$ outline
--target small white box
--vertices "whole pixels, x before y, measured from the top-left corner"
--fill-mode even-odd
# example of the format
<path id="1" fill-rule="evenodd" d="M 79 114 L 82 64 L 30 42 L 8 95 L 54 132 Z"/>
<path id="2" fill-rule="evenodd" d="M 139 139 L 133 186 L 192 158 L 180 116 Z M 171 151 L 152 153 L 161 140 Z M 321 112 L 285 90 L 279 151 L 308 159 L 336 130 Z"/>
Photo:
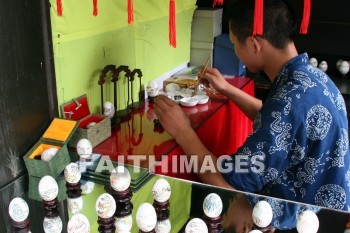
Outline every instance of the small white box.
<path id="1" fill-rule="evenodd" d="M 217 36 L 222 34 L 222 8 L 199 8 L 197 9 L 196 9 L 193 16 L 191 36 L 191 41 L 210 42 L 214 42 L 214 38 Z"/>
<path id="2" fill-rule="evenodd" d="M 190 59 L 190 66 L 205 66 L 207 62 L 209 55 L 210 57 L 210 59 L 208 65 L 210 67 L 214 66 L 213 65 L 213 46 L 214 44 L 210 42 L 201 42 L 193 41 L 191 42 Z"/>

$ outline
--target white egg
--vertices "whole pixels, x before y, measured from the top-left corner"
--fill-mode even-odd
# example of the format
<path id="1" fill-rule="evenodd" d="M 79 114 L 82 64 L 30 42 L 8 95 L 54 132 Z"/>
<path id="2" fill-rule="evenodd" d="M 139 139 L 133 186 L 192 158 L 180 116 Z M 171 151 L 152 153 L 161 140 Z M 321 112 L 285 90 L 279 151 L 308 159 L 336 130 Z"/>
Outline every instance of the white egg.
<path id="1" fill-rule="evenodd" d="M 93 127 L 98 123 L 94 122 L 89 122 L 91 123 L 87 124 L 85 128 L 88 129 Z"/>
<path id="2" fill-rule="evenodd" d="M 253 230 L 248 233 L 263 233 L 259 230 Z"/>
<path id="3" fill-rule="evenodd" d="M 132 215 L 130 215 L 123 217 L 119 218 L 115 218 L 115 222 L 116 232 L 130 232 L 131 230 L 133 221 L 132 220 Z"/>
<path id="4" fill-rule="evenodd" d="M 83 194 L 87 194 L 91 193 L 94 189 L 95 183 L 90 181 L 89 181 L 85 182 L 85 183 L 81 185 L 82 193 Z"/>
<path id="5" fill-rule="evenodd" d="M 111 171 L 110 180 L 111 186 L 114 190 L 119 191 L 124 191 L 129 188 L 131 181 L 131 177 L 129 172 L 128 169 L 123 166 L 116 166 L 118 167 L 114 168 L 112 172 Z"/>
<path id="6" fill-rule="evenodd" d="M 65 167 L 64 172 L 64 176 L 67 182 L 73 184 L 75 184 L 79 182 L 81 178 L 81 172 L 79 166 L 75 163 L 70 163 Z"/>
<path id="7" fill-rule="evenodd" d="M 210 193 L 212 194 L 207 195 L 203 202 L 203 208 L 204 214 L 210 218 L 215 218 L 220 216 L 222 212 L 223 206 L 222 200 L 221 200 L 220 196 L 215 193 Z"/>
<path id="8" fill-rule="evenodd" d="M 310 63 L 313 67 L 317 67 L 318 66 L 318 62 L 316 58 L 312 57 L 312 59 L 311 57 L 309 61 Z"/>
<path id="9" fill-rule="evenodd" d="M 8 208 L 9 215 L 13 221 L 18 222 L 22 222 L 27 219 L 27 218 L 29 214 L 29 208 L 27 202 L 21 198 L 19 197 L 13 198 L 9 205 L 9 210 Z"/>
<path id="10" fill-rule="evenodd" d="M 343 61 L 344 60 L 341 59 L 337 60 L 336 64 L 336 68 L 339 69 L 339 67 Z"/>
<path id="11" fill-rule="evenodd" d="M 192 218 L 187 224 L 185 228 L 185 233 L 199 233 L 197 232 L 204 233 L 208 233 L 208 228 L 206 224 L 202 219 L 198 218 Z"/>
<path id="12" fill-rule="evenodd" d="M 149 232 L 151 231 L 155 228 L 157 220 L 157 217 L 156 212 L 154 208 L 151 204 L 147 203 L 144 203 L 139 206 L 139 207 L 136 214 L 136 222 L 139 229 L 145 232 Z"/>
<path id="13" fill-rule="evenodd" d="M 116 203 L 114 199 L 111 195 L 107 193 L 102 193 L 98 198 L 96 202 L 95 208 L 96 208 L 97 215 L 102 218 L 110 218 L 115 215 L 114 214 L 116 209 Z"/>
<path id="14" fill-rule="evenodd" d="M 326 61 L 321 61 L 319 65 L 319 69 L 323 71 L 324 72 L 326 72 L 328 69 L 328 65 Z"/>
<path id="15" fill-rule="evenodd" d="M 338 69 L 341 74 L 344 75 L 348 73 L 350 68 L 349 63 L 347 61 L 343 61 L 340 65 Z"/>
<path id="16" fill-rule="evenodd" d="M 86 159 L 90 157 L 92 153 L 92 147 L 93 149 L 91 142 L 87 139 L 83 138 L 78 141 L 76 148 L 78 155 L 82 158 Z"/>
<path id="17" fill-rule="evenodd" d="M 84 214 L 77 214 L 72 216 L 67 225 L 67 233 L 90 233 L 90 225 L 89 221 Z"/>
<path id="18" fill-rule="evenodd" d="M 153 97 L 157 96 L 159 92 L 159 88 L 156 82 L 152 81 L 148 83 L 146 87 L 146 91 L 148 95 L 148 96 Z"/>
<path id="19" fill-rule="evenodd" d="M 170 83 L 165 86 L 165 91 L 167 92 L 178 91 L 180 90 L 180 86 L 178 84 L 174 83 Z"/>
<path id="20" fill-rule="evenodd" d="M 159 178 L 154 184 L 152 190 L 152 194 L 154 199 L 158 202 L 164 202 L 168 201 L 171 195 L 171 189 L 170 185 L 167 180 L 163 179 L 164 178 Z"/>
<path id="21" fill-rule="evenodd" d="M 266 201 L 259 201 L 254 207 L 253 209 L 252 216 L 254 223 L 259 227 L 263 228 L 267 227 L 271 223 L 273 216 L 273 212 L 270 204 Z"/>
<path id="22" fill-rule="evenodd" d="M 113 118 L 115 114 L 115 107 L 112 103 L 107 101 L 107 102 L 104 103 L 104 111 L 103 115 L 109 118 Z"/>
<path id="23" fill-rule="evenodd" d="M 62 228 L 63 226 L 61 218 L 59 216 L 51 218 L 45 217 L 43 221 L 43 228 L 45 233 L 58 233 L 62 232 Z"/>
<path id="24" fill-rule="evenodd" d="M 171 223 L 169 219 L 164 219 L 166 220 L 157 221 L 155 228 L 155 232 L 158 233 L 170 233 L 171 231 Z"/>
<path id="25" fill-rule="evenodd" d="M 45 176 L 40 179 L 38 187 L 39 193 L 39 194 L 43 200 L 47 201 L 51 201 L 55 199 L 57 197 L 58 193 L 58 185 L 55 179 L 51 176 Z"/>
<path id="26" fill-rule="evenodd" d="M 299 215 L 297 219 L 297 229 L 298 233 L 315 233 L 318 231 L 319 225 L 319 221 L 317 215 L 313 212 L 309 210 L 305 210 L 307 211 L 304 211 L 300 214 Z"/>
<path id="27" fill-rule="evenodd" d="M 57 154 L 58 150 L 58 148 L 52 147 L 50 148 L 49 148 L 43 151 L 42 155 L 41 156 L 41 160 L 44 161 L 48 162 L 49 161 Z"/>
<path id="28" fill-rule="evenodd" d="M 74 198 L 68 198 L 67 200 L 68 204 L 68 208 L 69 210 L 73 215 L 78 213 L 82 210 L 84 205 L 83 204 L 83 199 L 81 195 L 80 197 Z"/>

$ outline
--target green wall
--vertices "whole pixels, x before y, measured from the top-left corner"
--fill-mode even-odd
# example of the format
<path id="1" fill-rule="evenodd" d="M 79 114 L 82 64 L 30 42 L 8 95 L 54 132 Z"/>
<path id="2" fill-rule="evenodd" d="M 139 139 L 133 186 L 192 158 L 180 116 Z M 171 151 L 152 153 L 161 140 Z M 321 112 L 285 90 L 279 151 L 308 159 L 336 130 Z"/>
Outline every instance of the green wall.
<path id="1" fill-rule="evenodd" d="M 121 65 L 127 65 L 130 69 L 139 68 L 143 71 L 142 84 L 146 83 L 190 60 L 190 46 L 191 24 L 196 0 L 176 0 L 177 48 L 169 46 L 168 33 L 169 0 L 134 0 L 134 24 L 128 25 L 127 21 L 127 0 L 98 0 L 98 15 L 93 17 L 93 10 L 92 1 L 72 0 L 63 0 L 63 16 L 58 16 L 56 9 L 56 0 L 50 0 L 51 6 L 51 19 L 58 102 L 59 106 L 83 94 L 87 94 L 91 112 L 100 114 L 100 87 L 97 83 L 101 69 L 108 64 Z M 118 94 L 119 102 L 117 109 L 126 108 L 126 81 L 122 72 L 118 84 Z M 113 101 L 112 85 L 108 82 L 105 86 L 105 100 Z M 138 86 L 135 82 L 135 91 L 134 100 L 137 100 Z"/>

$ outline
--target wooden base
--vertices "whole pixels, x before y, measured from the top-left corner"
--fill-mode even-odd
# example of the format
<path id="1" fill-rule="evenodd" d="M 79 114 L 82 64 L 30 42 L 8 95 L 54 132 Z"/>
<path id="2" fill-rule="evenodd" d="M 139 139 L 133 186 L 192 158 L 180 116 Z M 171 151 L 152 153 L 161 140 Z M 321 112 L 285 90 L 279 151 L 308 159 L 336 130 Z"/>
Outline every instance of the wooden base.
<path id="1" fill-rule="evenodd" d="M 210 218 L 205 215 L 204 214 L 203 219 L 204 221 L 208 227 L 208 232 L 211 233 L 219 233 L 223 232 L 223 228 L 222 223 L 223 225 L 223 220 L 222 216 L 220 216 L 216 218 Z"/>
<path id="2" fill-rule="evenodd" d="M 80 182 L 73 184 L 66 182 L 66 186 L 67 190 L 66 192 L 69 198 L 76 198 L 81 196 L 82 191 Z"/>
<path id="3" fill-rule="evenodd" d="M 53 199 L 55 200 L 49 201 L 45 201 L 43 200 L 44 214 L 45 217 L 52 218 L 59 216 L 59 212 L 58 207 L 59 204 L 57 198 Z"/>
<path id="4" fill-rule="evenodd" d="M 170 214 L 170 209 L 169 211 L 170 205 L 169 201 L 163 202 L 164 203 L 158 202 L 154 200 L 153 205 L 153 206 L 155 209 L 157 216 L 157 220 L 164 220 L 169 218 Z"/>
<path id="5" fill-rule="evenodd" d="M 12 220 L 12 228 L 14 233 L 26 233 L 30 232 L 29 224 L 29 220 L 27 217 L 27 219 L 21 222 L 17 222 Z"/>
<path id="6" fill-rule="evenodd" d="M 131 203 L 131 199 L 133 195 L 131 190 L 129 187 L 127 190 L 123 191 L 120 192 L 115 190 L 109 185 L 107 186 L 105 186 L 105 191 L 112 195 L 114 198 L 116 202 L 116 206 L 115 217 L 124 217 L 131 214 L 133 209 L 133 204 Z"/>
<path id="7" fill-rule="evenodd" d="M 98 221 L 97 221 L 99 226 L 98 228 L 98 232 L 103 233 L 115 233 L 116 228 L 115 227 L 115 218 L 113 216 L 110 218 L 104 218 L 98 217 Z"/>

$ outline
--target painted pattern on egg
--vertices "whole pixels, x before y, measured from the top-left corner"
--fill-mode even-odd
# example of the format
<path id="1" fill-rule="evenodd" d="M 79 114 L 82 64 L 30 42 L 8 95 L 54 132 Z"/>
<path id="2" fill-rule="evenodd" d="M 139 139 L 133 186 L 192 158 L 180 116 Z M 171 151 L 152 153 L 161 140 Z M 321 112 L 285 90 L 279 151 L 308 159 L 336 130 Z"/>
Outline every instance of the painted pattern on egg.
<path id="1" fill-rule="evenodd" d="M 27 218 L 29 214 L 29 208 L 27 202 L 21 198 L 17 197 L 18 198 L 15 198 L 10 202 L 8 212 L 9 210 L 9 214 L 12 220 L 17 222 L 21 222 L 27 219 Z"/>
<path id="2" fill-rule="evenodd" d="M 220 196 L 215 193 L 210 193 L 212 194 L 207 195 L 203 202 L 203 210 L 206 216 L 210 217 L 211 218 L 215 218 L 221 215 L 222 210 L 223 206 L 222 200 L 221 200 Z"/>
<path id="3" fill-rule="evenodd" d="M 71 219 L 69 221 L 67 227 L 67 233 L 90 233 L 90 225 L 89 221 L 85 215 L 81 214 L 75 214 L 77 215 L 73 215 Z"/>
<path id="4" fill-rule="evenodd" d="M 114 199 L 110 194 L 106 193 L 104 193 L 99 196 L 96 202 L 96 206 L 95 204 L 96 211 L 99 217 L 104 218 L 109 218 L 113 216 L 115 212 L 116 208 L 116 203 Z"/>
<path id="5" fill-rule="evenodd" d="M 67 182 L 73 184 L 75 184 L 79 182 L 81 178 L 81 172 L 79 166 L 75 163 L 71 163 L 67 165 L 64 170 L 64 176 Z"/>
<path id="6" fill-rule="evenodd" d="M 58 193 L 58 185 L 56 181 L 53 177 L 49 176 L 45 176 L 41 178 L 41 179 L 38 186 L 39 194 L 43 200 L 47 201 L 51 201 L 53 200 L 57 197 Z"/>
<path id="7" fill-rule="evenodd" d="M 164 202 L 168 201 L 171 195 L 171 189 L 170 185 L 167 180 L 163 179 L 164 178 L 159 178 L 154 184 L 152 188 L 152 195 L 154 199 L 158 202 Z"/>

